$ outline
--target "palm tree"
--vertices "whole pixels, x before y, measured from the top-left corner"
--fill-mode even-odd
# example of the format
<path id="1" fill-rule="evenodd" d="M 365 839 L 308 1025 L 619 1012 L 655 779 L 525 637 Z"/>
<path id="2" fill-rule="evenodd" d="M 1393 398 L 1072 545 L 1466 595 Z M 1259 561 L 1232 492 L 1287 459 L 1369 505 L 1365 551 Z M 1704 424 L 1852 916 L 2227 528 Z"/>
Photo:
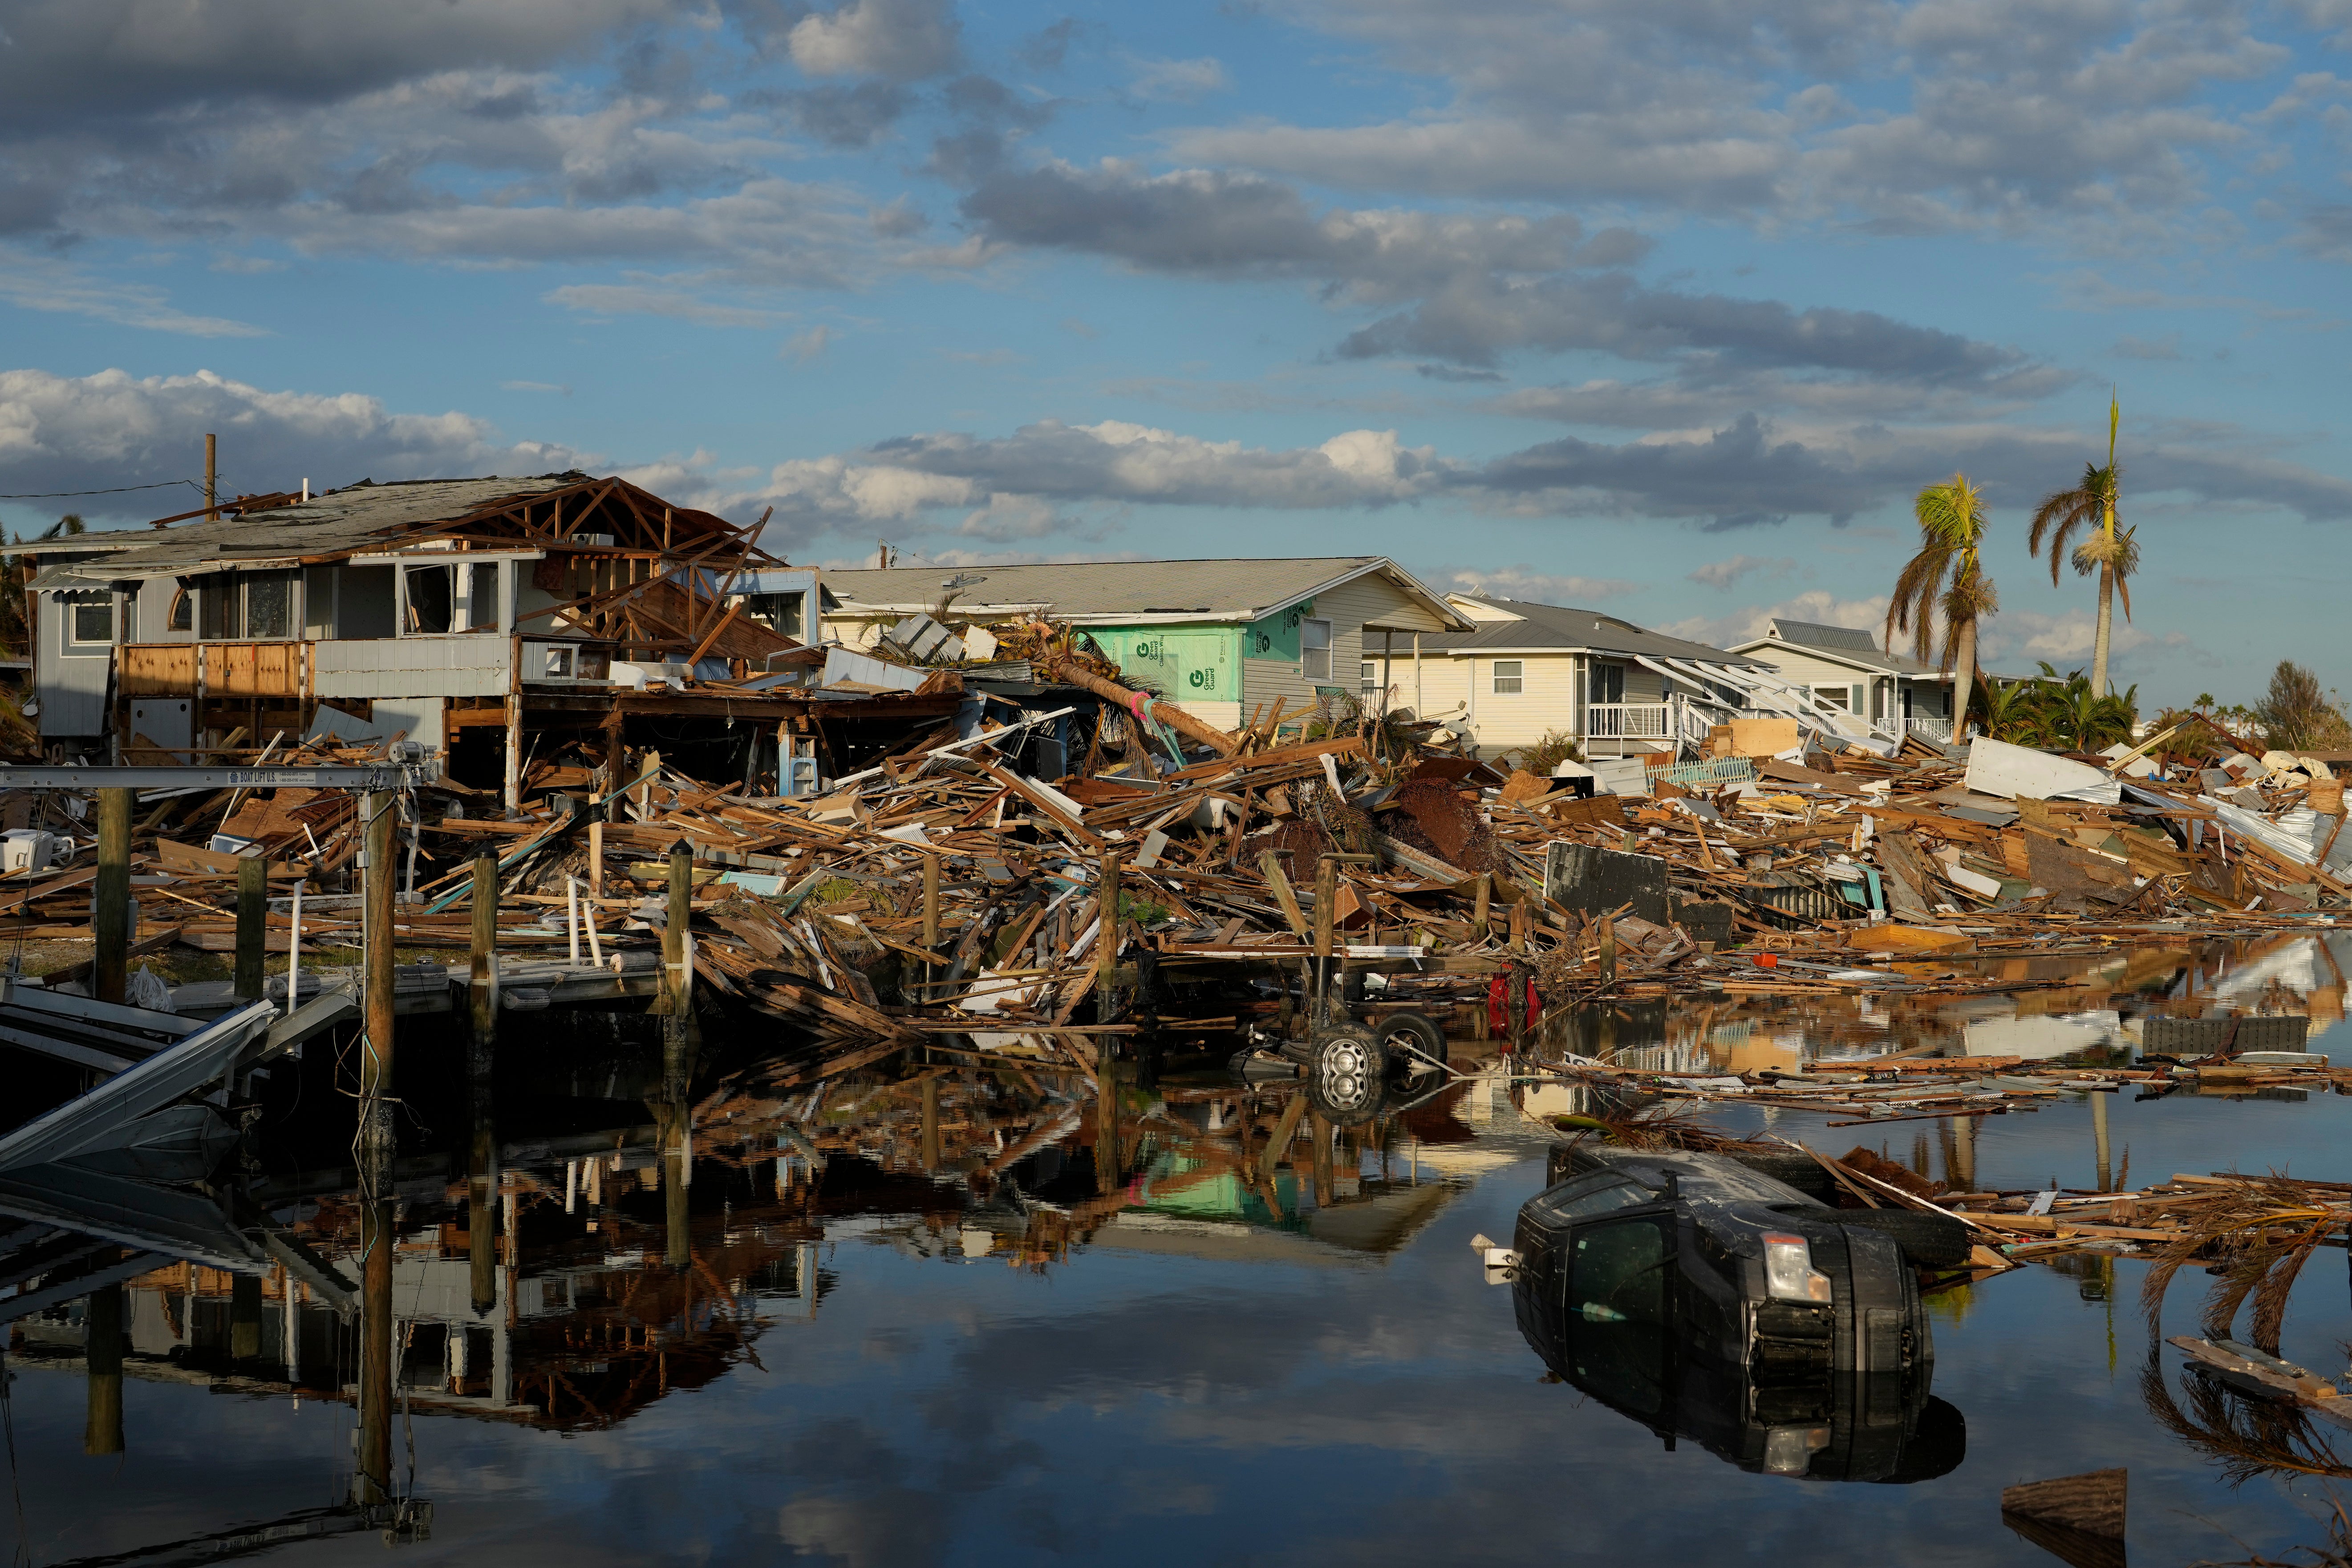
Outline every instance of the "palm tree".
<path id="1" fill-rule="evenodd" d="M 28 562 L 22 554 L 0 554 L 0 653 L 22 657 L 29 655 L 29 629 L 26 612 L 24 584 L 29 581 Z M 36 537 L 35 543 L 83 534 L 87 529 L 84 519 L 78 513 L 68 512 Z M 13 539 L 14 545 L 21 546 L 27 542 L 20 533 Z"/>
<path id="2" fill-rule="evenodd" d="M 1937 610 L 1945 630 L 1938 667 L 1957 670 L 1953 706 L 1956 741 L 1965 737 L 1975 672 L 1979 622 L 1998 610 L 1998 590 L 1981 568 L 1980 545 L 1988 525 L 1979 490 L 1958 472 L 1951 479 L 1924 488 L 1915 499 L 1915 513 L 1921 533 L 1920 549 L 1900 574 L 1887 616 L 1885 637 L 1890 651 L 1899 632 L 1911 635 L 1916 657 L 1924 662 L 1931 657 Z"/>
<path id="3" fill-rule="evenodd" d="M 2093 532 L 2072 551 L 2071 560 L 2079 574 L 2099 574 L 2099 598 L 2091 682 L 2095 691 L 2107 691 L 2114 600 L 2119 590 L 2127 621 L 2131 616 L 2127 582 L 2139 562 L 2133 529 L 2117 531 L 2120 468 L 2115 455 L 2119 421 L 2119 400 L 2111 396 L 2109 459 L 2104 468 L 2087 464 L 2080 486 L 2048 496 L 2033 517 L 2028 543 L 2038 558 L 2047 535 L 2053 584 L 2056 585 L 2068 542 L 2077 531 L 2089 527 Z"/>

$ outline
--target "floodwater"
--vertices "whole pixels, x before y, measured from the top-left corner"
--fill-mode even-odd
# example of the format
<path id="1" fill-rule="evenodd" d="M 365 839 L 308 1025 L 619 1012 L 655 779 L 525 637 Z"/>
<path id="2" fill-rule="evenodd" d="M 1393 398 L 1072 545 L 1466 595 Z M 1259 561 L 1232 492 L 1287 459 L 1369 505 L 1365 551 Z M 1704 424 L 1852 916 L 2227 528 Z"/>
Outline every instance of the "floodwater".
<path id="1" fill-rule="evenodd" d="M 357 1279 L 347 1111 L 325 1052 L 266 1085 L 249 1165 L 202 1188 L 131 1173 L 0 1175 L 0 1311 L 10 1335 L 1 1529 L 16 1563 L 210 1562 L 203 1539 L 285 1525 L 273 1561 L 531 1563 L 816 1562 L 852 1564 L 1696 1562 L 1728 1551 L 1803 1563 L 2051 1563 L 2000 1522 L 2004 1486 L 2115 1466 L 2129 1468 L 2129 1558 L 2144 1565 L 2280 1556 L 2325 1541 L 2333 1457 L 2252 1406 L 2210 1394 L 2166 1350 L 2154 1364 L 2132 1257 L 2032 1265 L 1935 1299 L 1933 1396 L 1958 1415 L 1928 1475 L 1852 1481 L 1777 1473 L 1694 1438 L 1690 1411 L 1642 1421 L 1549 1376 L 1468 1243 L 1479 1232 L 1507 1242 L 1518 1205 L 1541 1187 L 1550 1131 L 1520 1112 L 1528 1090 L 1480 1047 L 1456 1042 L 1483 1069 L 1357 1129 L 1316 1123 L 1271 1166 L 1234 1134 L 1280 1117 L 1286 1089 L 1244 1089 L 1209 1065 L 1115 1073 L 1104 1117 L 1095 1080 L 1038 1071 L 885 1061 L 829 1085 L 768 1086 L 746 1041 L 697 1107 L 683 1225 L 626 1050 L 572 1039 L 515 1045 L 496 1080 L 488 1226 L 469 1210 L 464 1102 L 432 1043 L 404 1044 L 405 1114 L 394 1286 L 396 1489 L 431 1504 L 429 1536 L 395 1544 L 350 1525 L 356 1331 L 308 1280 L 318 1258 Z M 1658 1053 L 1724 1068 L 1993 1034 L 2116 1057 L 2150 1011 L 2262 1010 L 2308 1016 L 2314 1051 L 2341 1044 L 2342 952 L 2297 939 L 2058 965 L 2069 984 L 1994 999 L 1924 996 L 1635 1009 L 1559 1021 L 1545 1045 Z M 2143 1098 L 2103 1096 L 2115 1183 L 2239 1168 L 2346 1180 L 2352 1101 L 2329 1094 Z M 1966 1158 L 1979 1189 L 2100 1184 L 2088 1097 L 1982 1120 L 1964 1144 L 1933 1121 L 1836 1130 L 1790 1112 L 1772 1124 L 1838 1153 L 1861 1142 L 1942 1177 Z M 2344 1370 L 2352 1292 L 2326 1252 L 2296 1286 L 2283 1352 L 2323 1373 Z M 123 1276 L 120 1421 L 83 1363 L 87 1273 Z M 2179 1280 L 2161 1331 L 2192 1332 L 2201 1277 Z M 1731 1108 L 1720 1119 L 1746 1129 L 1771 1113 Z"/>

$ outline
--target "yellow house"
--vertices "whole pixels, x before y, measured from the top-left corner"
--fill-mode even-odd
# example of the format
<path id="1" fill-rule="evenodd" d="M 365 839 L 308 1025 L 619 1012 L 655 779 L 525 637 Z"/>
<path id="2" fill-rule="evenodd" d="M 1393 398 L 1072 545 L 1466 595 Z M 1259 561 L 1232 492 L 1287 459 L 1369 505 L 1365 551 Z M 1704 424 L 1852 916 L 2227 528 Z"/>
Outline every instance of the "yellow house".
<path id="1" fill-rule="evenodd" d="M 1423 637 L 1419 666 L 1396 668 L 1392 701 L 1454 728 L 1481 755 L 1493 756 L 1531 746 L 1549 732 L 1564 730 L 1590 757 L 1674 752 L 1679 740 L 1704 741 L 1707 728 L 1730 712 L 1748 710 L 1743 677 L 1764 672 L 1759 666 L 1723 650 L 1657 633 L 1601 612 L 1465 593 L 1447 595 L 1448 605 L 1475 625 L 1467 632 Z"/>

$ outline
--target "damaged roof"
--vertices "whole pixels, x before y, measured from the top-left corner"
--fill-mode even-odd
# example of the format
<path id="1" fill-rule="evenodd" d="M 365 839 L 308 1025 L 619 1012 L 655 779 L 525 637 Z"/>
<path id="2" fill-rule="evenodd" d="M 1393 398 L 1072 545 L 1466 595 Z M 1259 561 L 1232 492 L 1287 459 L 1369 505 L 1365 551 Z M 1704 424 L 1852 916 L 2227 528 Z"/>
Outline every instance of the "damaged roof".
<path id="1" fill-rule="evenodd" d="M 50 569 L 34 586 L 73 586 L 64 577 L 103 581 L 162 575 L 214 564 L 331 555 L 361 551 L 394 531 L 457 519 L 499 500 L 541 493 L 579 484 L 587 475 L 572 472 L 518 478 L 498 477 L 357 484 L 315 496 L 308 502 L 142 532 L 126 531 L 130 542 L 114 547 L 102 560 L 84 560 Z M 92 536 L 79 536 L 58 552 L 85 550 Z"/>
<path id="2" fill-rule="evenodd" d="M 1484 595 L 1459 594 L 1453 596 L 1514 618 L 1476 621 L 1473 631 L 1423 637 L 1423 653 L 1454 656 L 1522 652 L 1553 653 L 1587 652 L 1679 659 L 1742 668 L 1760 668 L 1723 649 L 1655 632 L 1601 612 L 1516 600 Z"/>
<path id="3" fill-rule="evenodd" d="M 1252 622 L 1370 574 L 1382 575 L 1442 626 L 1469 624 L 1444 600 L 1385 556 L 1043 563 L 959 568 L 936 566 L 827 570 L 823 580 L 829 595 L 847 613 L 907 614 L 932 609 L 950 593 L 959 616 L 1042 611 L 1079 625 L 1116 625 L 1144 620 Z"/>
<path id="4" fill-rule="evenodd" d="M 1769 622 L 1767 635 L 1740 643 L 1738 651 L 1745 653 L 1779 644 L 1873 672 L 1930 681 L 1950 680 L 1952 676 L 1936 666 L 1902 654 L 1883 650 L 1868 630 L 1775 617 Z"/>

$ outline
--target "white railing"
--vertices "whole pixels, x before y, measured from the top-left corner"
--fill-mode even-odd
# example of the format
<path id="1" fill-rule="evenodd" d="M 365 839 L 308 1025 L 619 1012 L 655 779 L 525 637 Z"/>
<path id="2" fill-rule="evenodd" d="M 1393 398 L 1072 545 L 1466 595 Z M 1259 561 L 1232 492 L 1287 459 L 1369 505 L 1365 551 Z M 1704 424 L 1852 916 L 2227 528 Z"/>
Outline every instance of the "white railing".
<path id="1" fill-rule="evenodd" d="M 1670 736 L 1668 703 L 1589 703 L 1585 728 L 1588 739 L 1607 740 L 1663 740 Z"/>
<path id="2" fill-rule="evenodd" d="M 1949 742 L 1952 735 L 1952 721 L 1947 717 L 1909 717 L 1904 721 L 1906 731 L 1940 743 Z"/>

